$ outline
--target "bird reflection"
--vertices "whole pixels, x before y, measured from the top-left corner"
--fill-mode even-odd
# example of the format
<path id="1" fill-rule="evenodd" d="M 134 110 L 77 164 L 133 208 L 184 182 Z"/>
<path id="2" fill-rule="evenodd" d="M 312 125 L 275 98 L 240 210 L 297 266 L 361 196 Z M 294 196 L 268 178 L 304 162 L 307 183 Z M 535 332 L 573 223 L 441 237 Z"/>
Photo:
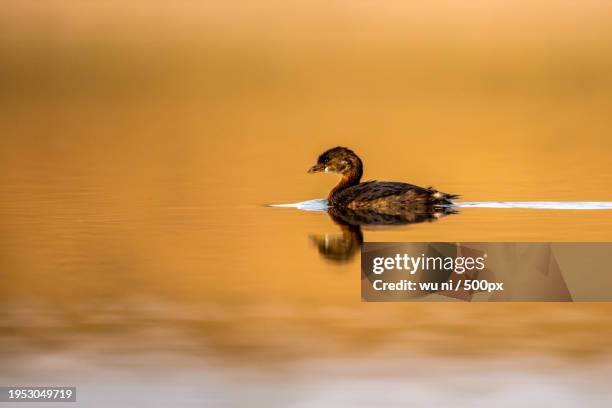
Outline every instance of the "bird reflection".
<path id="1" fill-rule="evenodd" d="M 389 227 L 435 221 L 445 216 L 457 213 L 451 206 L 444 207 L 434 206 L 419 203 L 396 213 L 381 213 L 370 210 L 355 210 L 344 207 L 329 207 L 328 212 L 329 216 L 340 229 L 341 234 L 314 234 L 310 236 L 311 242 L 315 245 L 322 256 L 331 261 L 340 263 L 350 261 L 360 249 L 363 239 L 362 226 Z"/>

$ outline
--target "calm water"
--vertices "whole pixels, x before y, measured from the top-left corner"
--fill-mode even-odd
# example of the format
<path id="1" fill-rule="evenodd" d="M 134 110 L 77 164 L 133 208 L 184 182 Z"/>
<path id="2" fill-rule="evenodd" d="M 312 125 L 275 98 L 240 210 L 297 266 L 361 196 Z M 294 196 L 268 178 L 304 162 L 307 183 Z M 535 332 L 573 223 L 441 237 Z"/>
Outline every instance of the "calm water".
<path id="1" fill-rule="evenodd" d="M 335 145 L 350 145 L 364 160 L 366 178 L 406 181 L 462 195 L 464 202 L 564 202 L 612 202 L 611 140 L 612 60 L 608 54 L 610 10 L 590 5 L 578 11 L 565 4 L 550 20 L 546 9 L 530 9 L 525 27 L 513 19 L 526 11 L 506 13 L 494 8 L 448 15 L 425 9 L 410 10 L 423 18 L 421 29 L 404 27 L 413 14 L 391 8 L 388 15 L 357 8 L 347 17 L 321 6 L 303 6 L 309 13 L 208 7 L 180 9 L 101 6 L 88 10 L 67 1 L 60 8 L 12 5 L 2 16 L 2 82 L 0 122 L 0 332 L 1 384 L 76 384 L 82 406 L 168 406 L 175 397 L 179 406 L 331 406 L 423 404 L 484 406 L 503 396 L 510 404 L 556 400 L 563 406 L 608 406 L 612 399 L 607 386 L 612 348 L 612 305 L 602 304 L 361 304 L 358 254 L 337 260 L 322 255 L 317 243 L 337 241 L 343 232 L 326 213 L 268 206 L 323 198 L 336 181 L 335 176 L 305 174 L 320 152 Z M 583 209 L 482 208 L 472 205 L 438 221 L 392 228 L 363 228 L 365 241 L 612 241 L 612 210 Z M 449 22 L 444 31 L 431 30 L 440 20 Z M 293 24 L 273 22 L 280 12 Z M 499 27 L 488 24 L 490 13 L 501 22 Z"/>

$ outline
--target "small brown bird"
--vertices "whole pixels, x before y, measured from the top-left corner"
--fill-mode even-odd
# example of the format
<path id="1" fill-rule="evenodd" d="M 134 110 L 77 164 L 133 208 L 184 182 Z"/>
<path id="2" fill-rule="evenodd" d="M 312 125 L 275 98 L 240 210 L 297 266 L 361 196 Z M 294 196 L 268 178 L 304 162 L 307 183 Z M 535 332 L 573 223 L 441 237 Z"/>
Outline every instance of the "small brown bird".
<path id="1" fill-rule="evenodd" d="M 309 173 L 323 172 L 330 173 L 336 173 L 342 175 L 340 182 L 331 191 L 328 197 L 328 204 L 333 207 L 342 207 L 354 210 L 366 210 L 389 214 L 400 214 L 408 210 L 419 212 L 430 212 L 432 207 L 453 205 L 451 200 L 460 196 L 440 192 L 430 187 L 424 188 L 405 183 L 372 181 L 360 182 L 363 172 L 363 165 L 361 159 L 350 149 L 343 147 L 336 147 L 326 151 L 319 156 L 317 163 L 308 170 Z"/>

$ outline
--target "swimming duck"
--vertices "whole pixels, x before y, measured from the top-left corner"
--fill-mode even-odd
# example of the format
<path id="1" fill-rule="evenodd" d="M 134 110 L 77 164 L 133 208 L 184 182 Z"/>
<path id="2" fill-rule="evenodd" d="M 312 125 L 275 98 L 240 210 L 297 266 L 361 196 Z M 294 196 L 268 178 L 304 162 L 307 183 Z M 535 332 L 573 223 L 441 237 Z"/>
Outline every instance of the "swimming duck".
<path id="1" fill-rule="evenodd" d="M 323 172 L 340 174 L 342 177 L 340 181 L 330 192 L 328 198 L 328 205 L 332 207 L 341 207 L 353 210 L 365 210 L 388 214 L 401 214 L 407 210 L 429 212 L 432 206 L 447 206 L 452 205 L 452 200 L 459 196 L 438 191 L 431 187 L 425 188 L 401 182 L 370 181 L 360 182 L 363 174 L 363 164 L 360 158 L 350 149 L 338 146 L 326 151 L 319 156 L 317 163 L 308 170 L 309 173 Z"/>

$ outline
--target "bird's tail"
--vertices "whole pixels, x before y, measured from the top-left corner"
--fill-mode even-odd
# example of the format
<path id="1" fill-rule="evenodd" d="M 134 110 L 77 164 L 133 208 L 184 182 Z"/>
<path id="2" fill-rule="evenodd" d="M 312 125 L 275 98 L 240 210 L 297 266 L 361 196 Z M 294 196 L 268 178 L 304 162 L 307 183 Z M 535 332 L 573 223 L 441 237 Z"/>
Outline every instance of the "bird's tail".
<path id="1" fill-rule="evenodd" d="M 460 198 L 460 195 L 452 194 L 445 193 L 438 191 L 431 187 L 428 188 L 431 192 L 432 201 L 434 205 L 453 205 L 452 200 Z"/>

